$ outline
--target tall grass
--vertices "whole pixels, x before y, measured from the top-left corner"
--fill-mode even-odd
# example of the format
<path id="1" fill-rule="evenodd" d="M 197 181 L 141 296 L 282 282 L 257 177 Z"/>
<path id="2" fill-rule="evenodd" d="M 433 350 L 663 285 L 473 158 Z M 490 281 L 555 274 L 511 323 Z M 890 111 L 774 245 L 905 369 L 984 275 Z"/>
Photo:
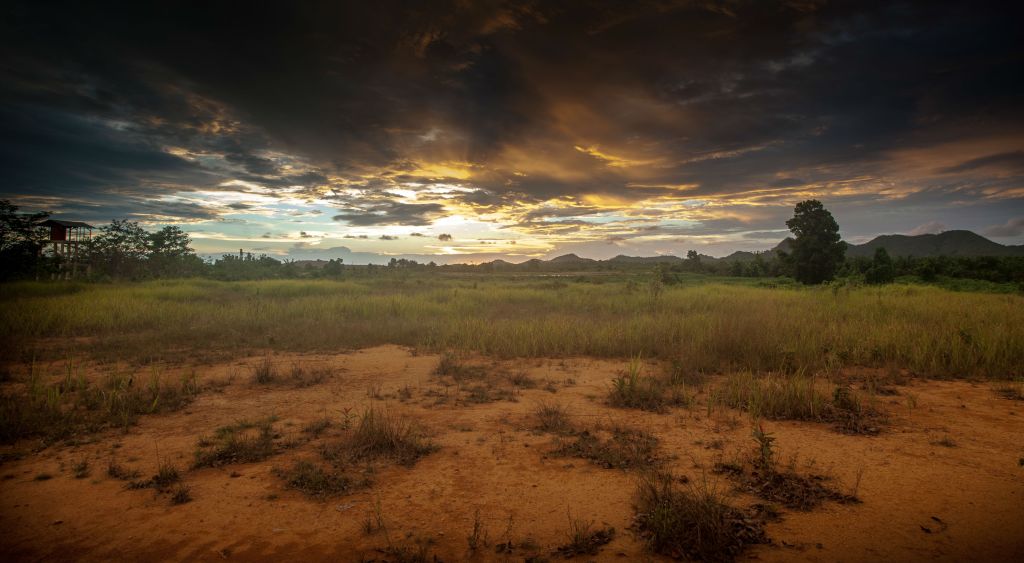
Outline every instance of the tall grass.
<path id="1" fill-rule="evenodd" d="M 532 280 L 478 277 L 474 281 L 436 276 L 401 280 L 215 282 L 207 280 L 157 281 L 137 284 L 89 285 L 10 284 L 0 287 L 0 346 L 7 359 L 29 351 L 59 355 L 81 338 L 90 338 L 88 352 L 101 357 L 128 359 L 177 358 L 183 353 L 239 354 L 278 350 L 334 350 L 391 343 L 435 350 L 469 350 L 502 357 L 527 357 L 580 355 L 621 358 L 635 356 L 678 360 L 694 371 L 734 370 L 781 371 L 833 369 L 846 366 L 896 366 L 932 377 L 980 376 L 1001 379 L 1024 375 L 1024 296 L 953 292 L 932 287 L 907 285 L 857 288 L 762 288 L 717 283 L 665 287 L 652 307 L 651 296 L 622 282 L 545 284 Z"/>

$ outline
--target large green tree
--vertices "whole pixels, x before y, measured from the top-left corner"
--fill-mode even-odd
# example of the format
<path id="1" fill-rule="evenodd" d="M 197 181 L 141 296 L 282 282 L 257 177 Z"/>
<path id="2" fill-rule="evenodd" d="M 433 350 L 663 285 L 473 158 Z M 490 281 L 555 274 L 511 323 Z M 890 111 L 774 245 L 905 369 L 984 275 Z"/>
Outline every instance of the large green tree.
<path id="1" fill-rule="evenodd" d="M 795 237 L 792 244 L 792 250 L 788 257 L 792 265 L 794 277 L 803 284 L 818 284 L 833 279 L 839 266 L 843 263 L 846 247 L 839 233 L 839 226 L 830 212 L 817 200 L 807 200 L 796 204 L 793 218 L 785 222 Z"/>

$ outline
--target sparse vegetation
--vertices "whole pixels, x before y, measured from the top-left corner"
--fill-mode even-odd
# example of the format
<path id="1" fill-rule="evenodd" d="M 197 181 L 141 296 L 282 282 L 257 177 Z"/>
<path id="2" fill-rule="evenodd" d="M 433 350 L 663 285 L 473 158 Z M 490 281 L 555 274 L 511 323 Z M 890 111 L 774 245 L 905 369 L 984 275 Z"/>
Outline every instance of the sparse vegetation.
<path id="1" fill-rule="evenodd" d="M 567 408 L 558 403 L 542 403 L 538 404 L 534 411 L 534 416 L 536 420 L 536 428 L 541 431 L 557 434 L 567 434 L 573 432 L 573 425 L 570 419 Z"/>
<path id="2" fill-rule="evenodd" d="M 709 401 L 748 412 L 755 419 L 816 421 L 833 423 L 838 430 L 848 433 L 865 434 L 876 434 L 884 421 L 883 414 L 864 402 L 849 386 L 832 386 L 823 380 L 798 373 L 785 375 L 769 374 L 759 376 L 749 372 L 729 374 L 720 385 L 712 391 Z"/>
<path id="3" fill-rule="evenodd" d="M 705 478 L 697 484 L 688 483 L 685 489 L 679 489 L 673 476 L 662 473 L 649 473 L 641 476 L 636 492 L 636 528 L 654 552 L 671 557 L 707 561 L 731 561 L 753 544 L 767 543 L 762 520 L 731 505 L 727 497 Z"/>
<path id="4" fill-rule="evenodd" d="M 355 478 L 335 468 L 327 469 L 308 460 L 298 460 L 287 470 L 276 470 L 275 472 L 286 481 L 287 485 L 308 495 L 322 499 L 343 494 L 369 485 L 369 480 L 365 478 Z"/>
<path id="5" fill-rule="evenodd" d="M 651 434 L 641 430 L 617 426 L 607 431 L 601 430 L 579 432 L 571 441 L 560 440 L 554 451 L 555 455 L 584 458 L 601 467 L 611 469 L 632 469 L 649 468 L 663 461 L 657 455 L 657 438 Z M 603 439 L 601 435 L 609 435 Z"/>
<path id="6" fill-rule="evenodd" d="M 595 522 L 573 517 L 569 513 L 569 521 L 568 542 L 558 547 L 555 552 L 564 557 L 569 558 L 579 555 L 592 555 L 597 554 L 601 547 L 614 539 L 616 530 L 612 527 L 594 528 Z"/>
<path id="7" fill-rule="evenodd" d="M 181 482 L 173 491 L 170 498 L 172 504 L 179 505 L 187 503 L 192 500 L 191 491 L 191 487 Z"/>
<path id="8" fill-rule="evenodd" d="M 241 421 L 232 425 L 219 428 L 213 437 L 200 439 L 196 449 L 193 467 L 198 468 L 216 466 L 234 463 L 250 463 L 263 460 L 273 455 L 277 449 L 275 441 L 277 437 L 273 424 L 276 419 L 272 417 L 257 421 Z"/>
<path id="9" fill-rule="evenodd" d="M 84 479 L 90 475 L 90 467 L 89 463 L 87 459 L 82 459 L 77 461 L 72 464 L 72 473 L 76 479 Z"/>
<path id="10" fill-rule="evenodd" d="M 993 386 L 994 392 L 999 396 L 1005 399 L 1012 400 L 1024 401 L 1024 378 L 1017 378 L 1010 381 L 996 382 Z"/>
<path id="11" fill-rule="evenodd" d="M 10 442 L 27 437 L 40 437 L 47 441 L 53 441 L 110 427 L 127 429 L 134 424 L 140 415 L 176 411 L 189 404 L 199 392 L 198 380 L 194 372 L 180 378 L 176 384 L 167 382 L 159 370 L 153 368 L 145 384 L 138 382 L 135 376 L 116 372 L 105 375 L 99 384 L 94 383 L 70 360 L 66 360 L 64 377 L 49 385 L 33 363 L 30 367 L 23 393 L 0 395 L 0 442 Z"/>
<path id="12" fill-rule="evenodd" d="M 800 476 L 793 467 L 779 469 L 773 447 L 775 438 L 758 425 L 753 431 L 752 436 L 758 447 L 748 464 L 738 463 L 718 463 L 715 470 L 727 475 L 736 481 L 743 490 L 769 501 L 779 503 L 786 507 L 801 510 L 809 510 L 828 500 L 846 504 L 861 502 L 854 495 L 842 493 L 828 485 L 829 478 L 819 475 Z"/>
<path id="13" fill-rule="evenodd" d="M 348 438 L 338 443 L 326 447 L 321 451 L 328 460 L 365 460 L 377 458 L 390 458 L 404 465 L 412 465 L 421 457 L 434 451 L 438 448 L 426 438 L 419 426 L 405 416 L 396 415 L 384 409 L 369 408 L 363 414 L 357 426 Z"/>
<path id="14" fill-rule="evenodd" d="M 642 375 L 643 364 L 639 358 L 634 358 L 629 363 L 625 372 L 613 379 L 608 395 L 608 403 L 613 406 L 624 408 L 635 408 L 655 412 L 660 412 L 671 406 L 690 406 L 693 402 L 693 397 L 687 394 L 684 385 L 673 383 L 671 374 L 667 377 L 658 377 Z"/>

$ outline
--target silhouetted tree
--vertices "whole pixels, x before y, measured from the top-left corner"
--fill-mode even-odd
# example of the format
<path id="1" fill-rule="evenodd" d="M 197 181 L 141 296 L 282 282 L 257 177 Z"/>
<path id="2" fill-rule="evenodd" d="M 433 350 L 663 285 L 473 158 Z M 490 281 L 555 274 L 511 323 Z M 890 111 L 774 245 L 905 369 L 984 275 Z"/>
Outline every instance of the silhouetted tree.
<path id="1" fill-rule="evenodd" d="M 865 273 L 865 282 L 872 284 L 878 284 L 891 283 L 895 278 L 895 271 L 892 260 L 884 247 L 879 247 L 875 251 L 871 264 Z"/>
<path id="2" fill-rule="evenodd" d="M 36 227 L 36 223 L 50 216 L 44 212 L 28 214 L 18 213 L 18 207 L 7 200 L 0 200 L 0 279 L 28 278 L 34 276 L 46 267 L 46 260 L 39 254 L 46 239 L 46 232 Z"/>
<path id="3" fill-rule="evenodd" d="M 841 240 L 837 223 L 830 212 L 826 210 L 819 200 L 807 200 L 796 205 L 793 219 L 786 220 L 786 225 L 793 233 L 795 237 L 792 244 L 792 253 L 786 256 L 793 266 L 794 277 L 803 284 L 817 284 L 833 279 L 838 268 L 843 263 L 846 246 Z"/>

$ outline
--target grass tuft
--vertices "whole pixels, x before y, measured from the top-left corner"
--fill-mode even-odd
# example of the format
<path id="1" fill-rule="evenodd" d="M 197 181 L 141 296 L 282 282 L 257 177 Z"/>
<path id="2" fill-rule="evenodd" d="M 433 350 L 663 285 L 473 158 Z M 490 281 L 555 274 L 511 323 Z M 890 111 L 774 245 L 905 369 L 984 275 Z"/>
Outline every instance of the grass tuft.
<path id="1" fill-rule="evenodd" d="M 322 499 L 347 493 L 369 485 L 369 481 L 365 479 L 356 479 L 338 470 L 328 469 L 307 460 L 298 460 L 287 470 L 276 470 L 275 472 L 286 481 L 287 485 L 310 496 Z"/>
<path id="2" fill-rule="evenodd" d="M 599 466 L 609 469 L 636 469 L 649 468 L 661 462 L 656 452 L 658 441 L 652 434 L 641 430 L 622 427 L 615 427 L 607 432 L 601 431 L 593 432 L 585 430 L 576 435 L 574 440 L 557 444 L 554 454 L 569 457 L 576 457 L 586 459 Z M 601 438 L 597 432 L 611 435 L 606 439 Z"/>
<path id="3" fill-rule="evenodd" d="M 202 438 L 198 441 L 193 468 L 220 466 L 233 463 L 252 463 L 268 458 L 276 453 L 275 439 L 277 435 L 273 426 L 274 416 L 257 422 L 241 421 L 233 425 L 218 428 L 213 438 Z"/>
<path id="4" fill-rule="evenodd" d="M 594 521 L 589 521 L 579 518 L 573 518 L 570 513 L 569 520 L 568 542 L 556 548 L 555 552 L 568 559 L 577 555 L 596 555 L 602 546 L 607 544 L 615 538 L 615 529 L 611 527 L 594 529 Z"/>
<path id="5" fill-rule="evenodd" d="M 677 489 L 673 476 L 661 473 L 650 473 L 642 476 L 638 483 L 636 495 L 636 528 L 654 552 L 674 558 L 707 561 L 731 561 L 752 545 L 768 542 L 762 521 L 731 505 L 726 496 L 704 478 L 699 484 L 688 484 L 686 489 Z"/>

